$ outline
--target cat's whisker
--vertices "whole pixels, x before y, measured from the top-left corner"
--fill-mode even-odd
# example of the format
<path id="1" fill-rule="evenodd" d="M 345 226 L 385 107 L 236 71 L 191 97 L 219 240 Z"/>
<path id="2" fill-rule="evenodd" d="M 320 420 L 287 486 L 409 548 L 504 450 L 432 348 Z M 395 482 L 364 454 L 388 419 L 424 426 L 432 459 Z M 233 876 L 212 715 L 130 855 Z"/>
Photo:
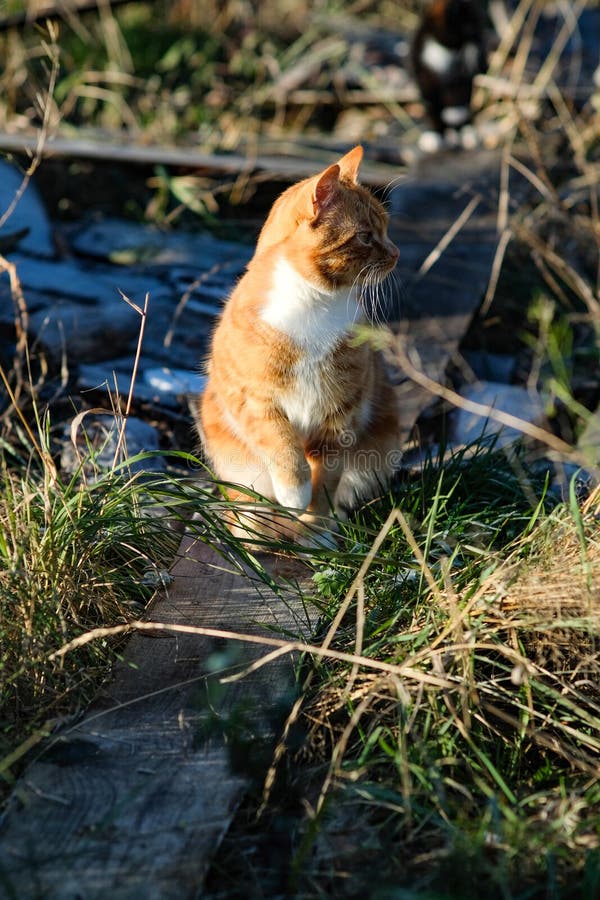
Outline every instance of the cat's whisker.
<path id="1" fill-rule="evenodd" d="M 364 309 L 365 307 L 364 300 L 364 296 L 367 286 L 366 281 L 367 275 L 365 274 L 363 279 L 363 273 L 368 273 L 369 268 L 368 263 L 358 272 L 353 281 L 350 293 L 356 292 L 360 307 Z"/>
<path id="2" fill-rule="evenodd" d="M 388 291 L 389 285 L 389 281 L 385 280 L 381 286 L 379 302 L 379 320 L 378 324 L 383 325 L 388 321 L 388 314 L 390 307 L 390 300 Z"/>
<path id="3" fill-rule="evenodd" d="M 384 283 L 380 277 L 377 269 L 371 268 L 367 276 L 367 284 L 370 298 L 369 311 L 369 320 L 376 326 L 380 325 L 383 320 L 381 313 L 382 306 L 383 286 Z"/>
<path id="4" fill-rule="evenodd" d="M 371 296 L 370 317 L 374 325 L 379 326 L 385 324 L 387 318 L 388 302 L 389 277 L 391 273 L 386 271 L 382 278 L 381 270 L 377 267 L 373 267 L 369 273 L 369 288 Z"/>
<path id="5" fill-rule="evenodd" d="M 403 289 L 402 279 L 396 270 L 394 270 L 390 279 L 390 303 L 392 318 L 395 319 L 400 314 L 400 310 L 402 305 Z"/>
<path id="6" fill-rule="evenodd" d="M 381 190 L 381 201 L 383 205 L 387 207 L 387 205 L 390 201 L 390 195 L 397 186 L 408 180 L 408 176 L 405 174 L 400 174 L 389 181 Z"/>
<path id="7" fill-rule="evenodd" d="M 394 320 L 398 316 L 402 291 L 400 279 L 395 269 L 390 273 L 386 283 L 386 302 L 387 306 L 386 313 L 386 321 Z"/>
<path id="8" fill-rule="evenodd" d="M 368 315 L 371 322 L 377 324 L 377 313 L 378 299 L 381 281 L 378 276 L 377 270 L 375 266 L 371 265 L 367 269 L 365 276 L 365 287 L 368 300 Z"/>
<path id="9" fill-rule="evenodd" d="M 391 272 L 393 283 L 393 288 L 395 296 L 393 299 L 397 298 L 398 306 L 404 305 L 408 300 L 409 296 L 409 292 L 403 279 L 397 269 L 394 269 L 392 273 Z"/>
<path id="10" fill-rule="evenodd" d="M 385 324 L 387 316 L 386 317 L 387 297 L 386 288 L 387 284 L 385 280 L 379 283 L 377 293 L 377 301 L 375 307 L 375 324 L 380 327 Z"/>

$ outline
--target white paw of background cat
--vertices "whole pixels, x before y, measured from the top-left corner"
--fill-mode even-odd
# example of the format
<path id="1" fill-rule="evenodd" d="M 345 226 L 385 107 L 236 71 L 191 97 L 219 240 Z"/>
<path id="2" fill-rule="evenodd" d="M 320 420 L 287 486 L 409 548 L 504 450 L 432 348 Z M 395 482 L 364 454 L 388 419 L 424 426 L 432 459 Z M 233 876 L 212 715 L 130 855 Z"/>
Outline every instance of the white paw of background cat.
<path id="1" fill-rule="evenodd" d="M 472 125 L 468 124 L 460 128 L 449 128 L 444 135 L 432 130 L 423 131 L 418 140 L 418 147 L 423 153 L 430 154 L 434 154 L 440 152 L 445 149 L 451 149 L 460 147 L 465 150 L 474 150 L 482 143 L 481 139 L 476 129 Z"/>

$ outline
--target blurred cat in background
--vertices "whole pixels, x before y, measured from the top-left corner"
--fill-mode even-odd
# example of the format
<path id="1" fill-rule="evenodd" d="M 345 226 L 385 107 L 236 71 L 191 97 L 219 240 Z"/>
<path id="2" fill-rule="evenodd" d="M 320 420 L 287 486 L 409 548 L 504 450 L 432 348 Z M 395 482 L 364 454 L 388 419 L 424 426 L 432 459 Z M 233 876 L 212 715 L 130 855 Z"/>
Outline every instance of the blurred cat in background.
<path id="1" fill-rule="evenodd" d="M 412 42 L 411 55 L 415 77 L 434 130 L 425 133 L 421 140 L 422 149 L 430 152 L 438 149 L 444 144 L 444 138 L 459 133 L 464 146 L 473 146 L 476 140 L 471 124 L 471 98 L 473 79 L 476 74 L 485 71 L 487 64 L 484 29 L 479 4 L 476 0 L 433 0 L 426 8 Z"/>

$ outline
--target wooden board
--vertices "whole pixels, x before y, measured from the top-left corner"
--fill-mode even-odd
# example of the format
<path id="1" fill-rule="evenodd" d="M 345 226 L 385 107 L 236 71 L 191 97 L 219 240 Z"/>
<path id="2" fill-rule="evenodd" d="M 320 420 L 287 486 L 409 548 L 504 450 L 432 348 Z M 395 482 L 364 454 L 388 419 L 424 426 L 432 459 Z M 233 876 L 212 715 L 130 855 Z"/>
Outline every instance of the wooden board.
<path id="1" fill-rule="evenodd" d="M 208 712 L 208 689 L 219 673 L 248 663 L 262 653 L 261 648 L 186 634 L 135 633 L 109 687 L 79 723 L 63 730 L 21 779 L 11 799 L 0 833 L 0 896 L 65 898 L 184 898 L 197 896 L 213 855 L 244 792 L 247 776 L 230 771 L 228 750 L 222 738 L 199 739 Z M 302 635 L 315 613 L 304 608 L 292 592 L 278 596 L 244 568 L 237 569 L 212 548 L 185 537 L 173 570 L 174 586 L 158 596 L 148 615 L 153 621 L 221 628 L 249 634 Z M 291 702 L 294 675 L 291 658 L 283 657 L 228 687 L 218 699 L 211 693 L 210 702 L 224 716 L 241 702 L 252 717 L 257 740 L 270 730 L 269 717 L 279 702 Z M 307 574 L 304 566 L 271 559 L 268 567 L 279 581 Z"/>
<path id="2" fill-rule="evenodd" d="M 293 182 L 313 175 L 329 161 L 334 163 L 340 154 L 338 150 L 310 150 L 302 146 L 301 155 L 293 156 L 273 153 L 215 154 L 199 151 L 192 147 L 136 144 L 118 144 L 104 135 L 97 138 L 50 138 L 39 148 L 39 139 L 34 135 L 0 132 L 0 150 L 15 153 L 29 154 L 39 152 L 45 157 L 57 157 L 95 159 L 117 163 L 149 166 L 160 165 L 182 167 L 217 176 L 228 175 L 235 177 L 255 172 L 265 173 L 272 179 Z M 377 162 L 365 162 L 361 168 L 361 179 L 363 183 L 375 186 L 385 185 L 396 179 L 399 167 Z"/>
<path id="3" fill-rule="evenodd" d="M 401 250 L 397 269 L 401 284 L 397 306 L 392 312 L 393 328 L 405 352 L 417 368 L 434 381 L 444 383 L 446 370 L 451 359 L 457 355 L 460 343 L 485 295 L 498 242 L 496 223 L 501 157 L 498 151 L 482 151 L 468 155 L 455 153 L 423 159 L 410 178 L 393 190 L 389 196 L 390 218 L 390 235 Z M 419 416 L 436 397 L 429 390 L 415 383 L 402 369 L 398 369 L 396 381 L 400 404 L 403 439 L 407 439 Z"/>

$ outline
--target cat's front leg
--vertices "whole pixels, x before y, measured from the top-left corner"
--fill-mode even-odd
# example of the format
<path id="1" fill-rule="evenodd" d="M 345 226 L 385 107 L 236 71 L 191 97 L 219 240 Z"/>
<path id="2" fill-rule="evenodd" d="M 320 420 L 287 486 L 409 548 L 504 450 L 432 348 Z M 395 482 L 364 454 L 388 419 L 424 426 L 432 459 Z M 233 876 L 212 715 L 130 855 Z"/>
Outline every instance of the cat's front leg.
<path id="1" fill-rule="evenodd" d="M 310 468 L 305 458 L 304 451 L 292 426 L 287 418 L 277 410 L 257 404 L 246 402 L 242 407 L 233 411 L 229 416 L 236 422 L 236 430 L 246 436 L 248 449 L 268 476 L 271 488 L 264 495 L 276 501 L 283 507 L 304 511 L 310 504 L 312 492 Z"/>
<path id="2" fill-rule="evenodd" d="M 312 459 L 308 463 L 303 452 L 297 456 L 290 447 L 287 452 L 287 465 L 279 466 L 271 471 L 271 478 L 276 499 L 281 505 L 298 512 L 298 527 L 293 529 L 294 540 L 301 546 L 312 549 L 333 549 L 336 545 L 334 534 L 337 526 L 331 516 L 316 513 L 314 509 L 314 499 L 319 493 L 319 479 L 316 474 Z"/>
<path id="3" fill-rule="evenodd" d="M 306 510 L 311 502 L 312 492 L 311 472 L 301 448 L 289 448 L 279 459 L 271 461 L 270 472 L 275 498 L 281 506 L 297 510 Z"/>
<path id="4" fill-rule="evenodd" d="M 311 501 L 312 493 L 311 471 L 302 447 L 290 423 L 284 416 L 277 415 L 264 417 L 259 427 L 253 429 L 256 448 L 265 461 L 271 480 L 274 497 L 281 506 L 296 510 L 306 510 Z"/>

